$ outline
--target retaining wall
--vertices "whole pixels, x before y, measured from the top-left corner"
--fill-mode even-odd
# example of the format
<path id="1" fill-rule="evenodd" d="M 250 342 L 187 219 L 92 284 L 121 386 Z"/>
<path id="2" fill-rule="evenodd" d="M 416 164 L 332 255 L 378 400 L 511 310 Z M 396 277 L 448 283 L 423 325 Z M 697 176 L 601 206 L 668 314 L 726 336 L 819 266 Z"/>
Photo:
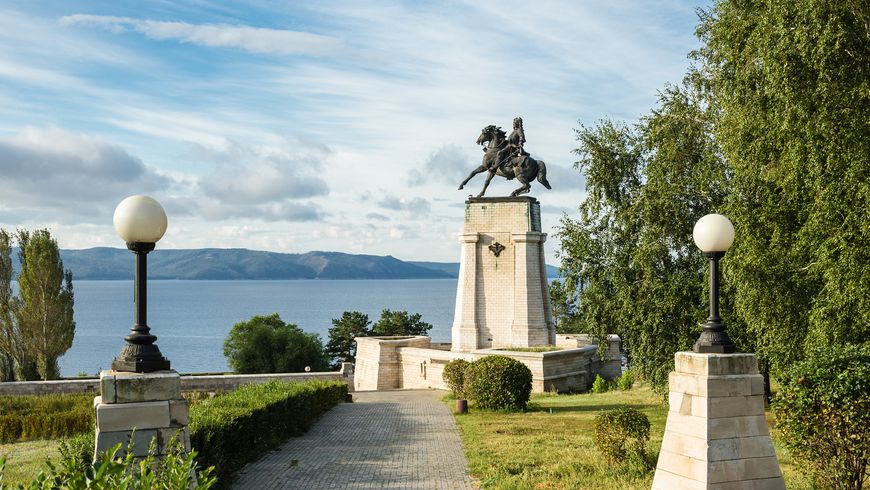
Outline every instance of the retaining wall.
<path id="1" fill-rule="evenodd" d="M 185 392 L 200 391 L 231 391 L 243 385 L 255 383 L 263 383 L 273 380 L 292 382 L 299 382 L 311 380 L 328 380 L 343 381 L 348 384 L 349 392 L 354 390 L 353 375 L 354 377 L 353 363 L 343 363 L 341 370 L 334 372 L 249 374 L 209 375 L 198 376 L 190 375 L 181 375 L 181 390 Z M 12 382 L 0 383 L 0 396 L 41 395 L 53 394 L 99 392 L 100 378 L 77 379 L 46 381 Z"/>

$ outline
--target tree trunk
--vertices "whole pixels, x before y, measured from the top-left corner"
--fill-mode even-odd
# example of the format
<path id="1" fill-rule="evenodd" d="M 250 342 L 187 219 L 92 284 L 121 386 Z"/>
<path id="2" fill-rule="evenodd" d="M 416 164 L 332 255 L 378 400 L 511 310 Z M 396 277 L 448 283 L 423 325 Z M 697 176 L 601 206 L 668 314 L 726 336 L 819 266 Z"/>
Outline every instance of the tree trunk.
<path id="1" fill-rule="evenodd" d="M 35 381 L 40 380 L 39 371 L 38 373 L 37 365 L 35 361 L 28 360 L 22 363 L 16 363 L 15 370 L 16 379 L 19 381 Z"/>
<path id="2" fill-rule="evenodd" d="M 44 356 L 41 356 L 37 364 L 37 369 L 39 374 L 43 380 L 57 380 L 60 376 L 59 365 L 56 358 L 48 358 Z"/>
<path id="3" fill-rule="evenodd" d="M 3 353 L 0 353 L 0 382 L 15 381 L 15 376 L 14 363 L 12 359 L 7 355 Z"/>
<path id="4" fill-rule="evenodd" d="M 762 362 L 760 366 L 761 373 L 763 377 L 764 393 L 765 399 L 765 407 L 768 407 L 772 399 L 772 395 L 770 379 L 770 369 L 768 363 Z"/>

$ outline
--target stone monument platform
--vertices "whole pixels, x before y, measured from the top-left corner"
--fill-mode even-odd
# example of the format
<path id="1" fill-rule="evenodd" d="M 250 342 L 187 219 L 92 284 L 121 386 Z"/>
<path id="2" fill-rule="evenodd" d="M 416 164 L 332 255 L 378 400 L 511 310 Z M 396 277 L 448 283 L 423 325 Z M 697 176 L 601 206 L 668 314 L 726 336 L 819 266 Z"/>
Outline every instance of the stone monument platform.
<path id="1" fill-rule="evenodd" d="M 553 345 L 555 341 L 555 329 L 549 295 L 543 246 L 547 235 L 541 231 L 540 205 L 536 199 L 529 197 L 507 197 L 503 198 L 470 198 L 466 201 L 464 227 L 459 239 L 462 246 L 455 314 L 452 334 L 453 342 L 452 349 L 456 351 L 470 351 L 475 349 Z"/>
<path id="2" fill-rule="evenodd" d="M 587 337 L 555 334 L 543 245 L 547 238 L 541 227 L 540 203 L 532 197 L 508 197 L 504 198 L 470 198 L 466 201 L 463 230 L 459 237 L 461 256 L 451 344 L 436 344 L 428 337 L 357 337 L 354 385 L 356 391 L 398 389 L 447 388 L 442 378 L 444 366 L 453 359 L 475 360 L 489 355 L 504 355 L 522 362 L 532 371 L 532 391 L 538 393 L 546 391 L 586 391 L 598 374 L 611 381 L 621 374 L 620 338 L 608 335 L 606 349 L 599 349 L 596 341 Z M 514 350 L 551 345 L 557 348 L 536 352 Z"/>

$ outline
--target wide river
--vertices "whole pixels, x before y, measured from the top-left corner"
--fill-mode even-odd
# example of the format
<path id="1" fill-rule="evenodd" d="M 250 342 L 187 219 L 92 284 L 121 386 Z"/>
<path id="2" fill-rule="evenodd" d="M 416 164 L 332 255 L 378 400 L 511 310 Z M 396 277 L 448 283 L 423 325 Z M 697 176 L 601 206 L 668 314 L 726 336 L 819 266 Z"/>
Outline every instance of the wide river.
<path id="1" fill-rule="evenodd" d="M 220 372 L 229 370 L 222 349 L 224 339 L 234 324 L 258 315 L 278 313 L 285 322 L 294 323 L 306 331 L 319 334 L 325 344 L 332 319 L 340 316 L 343 311 L 362 311 L 374 322 L 384 308 L 422 314 L 422 319 L 434 325 L 430 333 L 434 341 L 449 341 L 455 301 L 456 279 L 364 280 L 214 281 L 152 280 L 148 282 L 148 324 L 158 339 L 157 344 L 176 370 L 182 373 L 197 372 Z M 74 376 L 80 373 L 95 374 L 108 367 L 121 348 L 133 322 L 133 282 L 128 281 L 74 281 L 76 331 L 72 348 L 60 359 L 62 376 Z"/>

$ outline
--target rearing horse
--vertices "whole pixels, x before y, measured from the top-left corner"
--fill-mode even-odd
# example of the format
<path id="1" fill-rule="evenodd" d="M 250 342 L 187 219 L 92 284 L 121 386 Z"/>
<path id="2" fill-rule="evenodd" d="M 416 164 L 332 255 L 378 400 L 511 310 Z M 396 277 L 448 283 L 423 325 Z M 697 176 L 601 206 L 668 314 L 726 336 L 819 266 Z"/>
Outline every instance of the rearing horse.
<path id="1" fill-rule="evenodd" d="M 511 198 L 530 191 L 530 182 L 536 178 L 543 185 L 548 189 L 552 189 L 546 177 L 546 166 L 544 162 L 525 155 L 513 155 L 500 162 L 496 161 L 501 150 L 507 145 L 505 132 L 498 127 L 490 124 L 483 129 L 477 141 L 479 145 L 489 144 L 484 148 L 484 154 L 481 165 L 471 172 L 467 178 L 460 184 L 459 189 L 463 189 L 470 179 L 482 172 L 489 171 L 488 175 L 483 188 L 477 197 L 482 197 L 494 176 L 498 175 L 510 180 L 515 178 L 523 185 L 511 193 Z"/>

